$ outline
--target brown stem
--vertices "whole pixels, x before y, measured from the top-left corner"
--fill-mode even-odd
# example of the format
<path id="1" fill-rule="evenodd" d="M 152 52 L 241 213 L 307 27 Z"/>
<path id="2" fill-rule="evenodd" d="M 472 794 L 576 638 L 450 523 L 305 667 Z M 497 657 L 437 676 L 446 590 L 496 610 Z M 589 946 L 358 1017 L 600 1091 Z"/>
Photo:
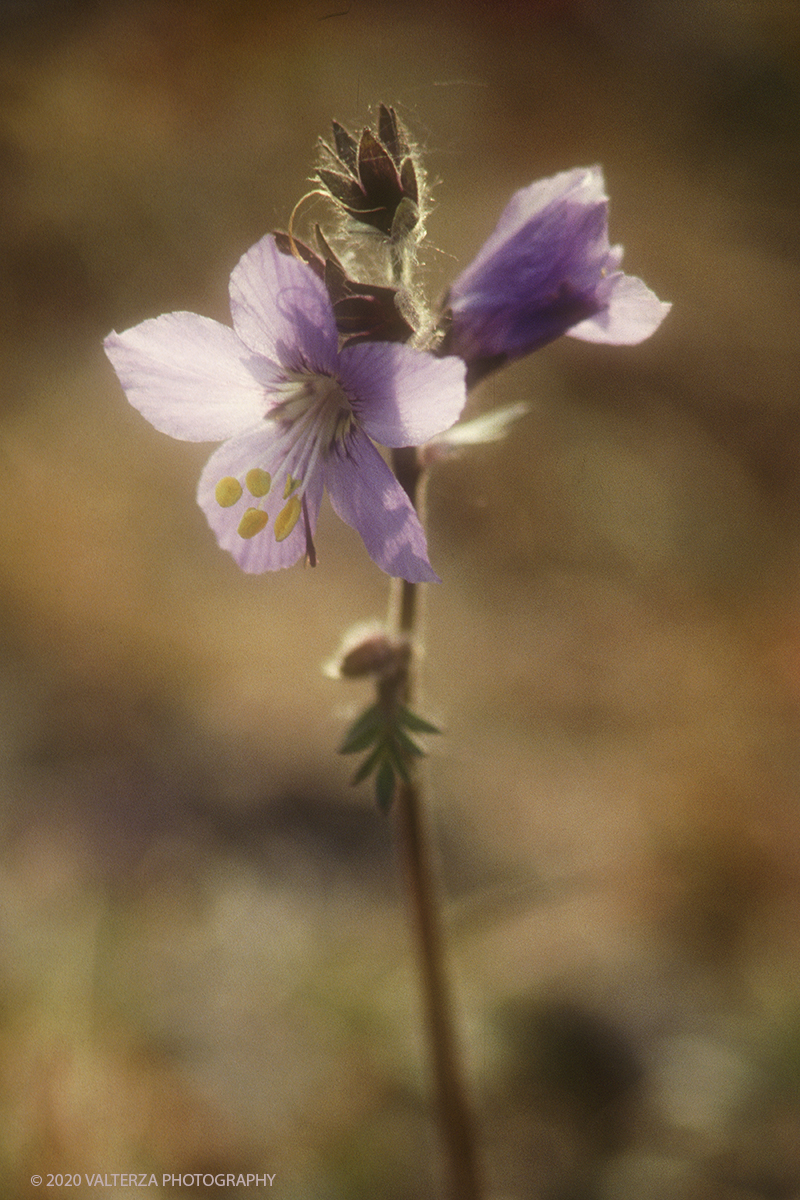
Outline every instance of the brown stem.
<path id="1" fill-rule="evenodd" d="M 424 471 L 420 464 L 417 450 L 414 446 L 392 450 L 392 462 L 396 476 L 417 511 L 421 521 L 424 521 Z M 397 633 L 411 637 L 415 631 L 418 609 L 418 585 L 406 580 L 399 580 L 400 590 L 399 604 L 396 612 L 390 614 L 390 621 L 393 617 Z"/>
<path id="2" fill-rule="evenodd" d="M 453 1200 L 479 1200 L 482 1194 L 471 1111 L 467 1102 L 454 1029 L 451 999 L 445 962 L 438 893 L 433 868 L 419 772 L 412 768 L 410 782 L 400 782 L 395 798 L 397 826 L 407 883 L 427 1030 L 435 1082 L 441 1131 L 448 1160 Z M 401 679 L 397 683 L 397 697 L 403 704 L 411 701 L 414 654 L 413 638 L 419 617 L 419 586 L 403 580 L 393 613 L 396 631 L 410 639 L 412 649 Z M 423 474 L 416 449 L 407 448 L 393 451 L 393 465 L 398 479 L 421 516 Z"/>

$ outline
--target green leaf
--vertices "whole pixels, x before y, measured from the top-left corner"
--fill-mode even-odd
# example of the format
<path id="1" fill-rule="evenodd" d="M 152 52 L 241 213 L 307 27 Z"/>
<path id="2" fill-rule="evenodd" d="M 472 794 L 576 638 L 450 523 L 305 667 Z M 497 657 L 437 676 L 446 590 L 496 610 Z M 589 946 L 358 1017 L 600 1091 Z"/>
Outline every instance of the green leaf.
<path id="1" fill-rule="evenodd" d="M 403 705 L 389 712 L 376 703 L 368 708 L 355 720 L 346 733 L 340 748 L 340 753 L 347 754 L 370 750 L 352 777 L 352 785 L 360 784 L 374 773 L 376 800 L 382 811 L 388 811 L 398 780 L 411 783 L 411 764 L 425 753 L 407 731 L 423 734 L 436 734 L 440 732 L 435 726 Z"/>
<path id="2" fill-rule="evenodd" d="M 376 704 L 363 712 L 349 728 L 339 748 L 339 753 L 344 754 L 356 753 L 373 744 L 380 735 L 383 726 L 384 718 L 383 714 Z"/>
<path id="3" fill-rule="evenodd" d="M 363 781 L 370 775 L 377 765 L 385 756 L 384 744 L 380 744 L 361 764 L 354 775 L 351 782 L 354 786 Z"/>
<path id="4" fill-rule="evenodd" d="M 415 713 L 405 706 L 400 706 L 398 711 L 399 723 L 406 728 L 418 733 L 436 734 L 440 734 L 441 730 Z"/>
<path id="5" fill-rule="evenodd" d="M 385 743 L 385 752 L 387 760 L 395 771 L 406 783 L 410 783 L 411 779 L 408 767 L 408 757 L 394 737 Z"/>
<path id="6" fill-rule="evenodd" d="M 394 730 L 394 736 L 401 750 L 404 751 L 407 757 L 423 757 L 425 753 L 420 746 L 401 729 Z"/>

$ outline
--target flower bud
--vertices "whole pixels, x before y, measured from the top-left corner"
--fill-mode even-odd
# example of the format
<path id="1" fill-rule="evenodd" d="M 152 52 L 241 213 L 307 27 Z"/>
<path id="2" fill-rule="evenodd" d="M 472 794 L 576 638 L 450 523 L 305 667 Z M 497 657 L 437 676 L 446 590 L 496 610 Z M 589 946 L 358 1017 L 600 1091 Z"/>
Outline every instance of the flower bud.
<path id="1" fill-rule="evenodd" d="M 324 671 L 329 677 L 354 679 L 374 676 L 384 678 L 395 675 L 399 669 L 407 667 L 410 650 L 407 642 L 390 636 L 382 626 L 374 624 L 360 624 L 346 633 L 339 648 L 330 661 L 325 664 Z"/>
<path id="2" fill-rule="evenodd" d="M 418 171 L 402 128 L 393 109 L 381 104 L 379 110 L 378 133 L 364 129 L 358 142 L 339 122 L 333 121 L 334 147 L 322 144 L 333 166 L 318 168 L 317 177 L 336 204 L 354 220 L 394 240 L 402 240 L 414 231 L 420 220 L 420 203 Z"/>

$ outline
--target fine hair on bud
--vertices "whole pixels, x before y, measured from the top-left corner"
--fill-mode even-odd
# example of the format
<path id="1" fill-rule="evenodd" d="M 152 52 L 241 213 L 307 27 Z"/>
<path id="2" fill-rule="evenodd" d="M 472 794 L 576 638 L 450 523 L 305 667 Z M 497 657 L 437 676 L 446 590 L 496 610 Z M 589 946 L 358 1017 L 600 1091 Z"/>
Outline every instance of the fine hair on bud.
<path id="1" fill-rule="evenodd" d="M 329 198 L 338 221 L 337 239 L 343 241 L 342 258 L 346 261 L 361 257 L 359 250 L 379 261 L 380 282 L 391 284 L 409 293 L 411 285 L 411 272 L 416 260 L 416 248 L 424 237 L 427 209 L 426 180 L 417 151 L 393 108 L 380 103 L 375 121 L 355 134 L 335 119 L 332 123 L 333 139 L 321 142 L 321 161 L 315 176 Z M 405 302 L 410 311 L 416 309 L 418 303 L 409 296 Z"/>

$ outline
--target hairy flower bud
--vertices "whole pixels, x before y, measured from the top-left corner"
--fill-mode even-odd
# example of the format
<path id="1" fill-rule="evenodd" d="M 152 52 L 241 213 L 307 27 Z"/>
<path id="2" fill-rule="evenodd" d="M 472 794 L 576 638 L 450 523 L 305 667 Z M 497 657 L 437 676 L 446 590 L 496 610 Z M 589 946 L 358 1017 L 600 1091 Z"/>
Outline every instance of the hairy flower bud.
<path id="1" fill-rule="evenodd" d="M 333 121 L 334 148 L 322 143 L 332 165 L 318 168 L 317 177 L 337 206 L 356 222 L 369 227 L 395 241 L 404 239 L 414 232 L 420 221 L 420 183 L 418 170 L 404 132 L 393 108 L 380 105 L 377 135 L 365 128 L 357 141 L 339 122 Z"/>

